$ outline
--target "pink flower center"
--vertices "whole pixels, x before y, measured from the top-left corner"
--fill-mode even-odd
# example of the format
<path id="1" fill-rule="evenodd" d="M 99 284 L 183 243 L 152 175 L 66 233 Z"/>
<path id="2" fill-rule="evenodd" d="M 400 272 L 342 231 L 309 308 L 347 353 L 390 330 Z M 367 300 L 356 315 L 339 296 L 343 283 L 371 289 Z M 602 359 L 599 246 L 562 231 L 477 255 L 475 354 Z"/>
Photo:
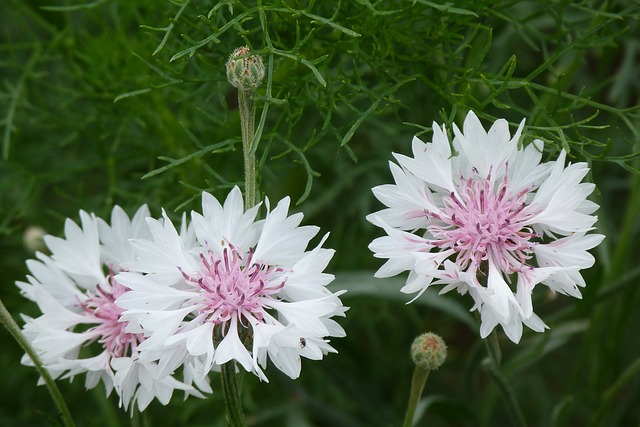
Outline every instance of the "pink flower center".
<path id="1" fill-rule="evenodd" d="M 234 246 L 225 247 L 221 256 L 210 251 L 200 256 L 204 267 L 203 271 L 190 276 L 182 272 L 187 282 L 200 287 L 203 306 L 200 311 L 200 315 L 205 313 L 207 320 L 219 325 L 229 320 L 235 315 L 237 319 L 248 318 L 256 318 L 263 321 L 265 310 L 265 303 L 269 301 L 269 296 L 280 291 L 284 285 L 284 281 L 275 284 L 270 284 L 270 280 L 274 273 L 282 271 L 282 268 L 272 267 L 253 261 L 253 249 L 250 249 L 245 261 Z"/>
<path id="2" fill-rule="evenodd" d="M 128 322 L 119 322 L 120 317 L 124 310 L 117 306 L 114 301 L 128 290 L 130 290 L 115 280 L 111 272 L 109 280 L 108 286 L 104 288 L 98 285 L 96 294 L 91 296 L 82 304 L 82 308 L 99 324 L 89 330 L 101 336 L 98 341 L 112 357 L 119 357 L 131 355 L 143 338 L 142 334 L 135 334 L 124 332 Z"/>
<path id="3" fill-rule="evenodd" d="M 484 261 L 492 261 L 497 268 L 508 274 L 520 271 L 531 257 L 532 247 L 535 243 L 531 240 L 540 236 L 524 225 L 534 214 L 525 212 L 527 194 L 532 188 L 527 188 L 514 195 L 509 189 L 506 173 L 503 181 L 496 192 L 490 180 L 490 175 L 486 178 L 479 177 L 464 179 L 458 195 L 453 192 L 443 200 L 444 206 L 440 214 L 429 213 L 428 216 L 433 219 L 427 228 L 434 238 L 433 244 L 443 249 L 453 249 L 457 254 L 456 261 L 463 270 L 471 266 L 475 269 Z"/>

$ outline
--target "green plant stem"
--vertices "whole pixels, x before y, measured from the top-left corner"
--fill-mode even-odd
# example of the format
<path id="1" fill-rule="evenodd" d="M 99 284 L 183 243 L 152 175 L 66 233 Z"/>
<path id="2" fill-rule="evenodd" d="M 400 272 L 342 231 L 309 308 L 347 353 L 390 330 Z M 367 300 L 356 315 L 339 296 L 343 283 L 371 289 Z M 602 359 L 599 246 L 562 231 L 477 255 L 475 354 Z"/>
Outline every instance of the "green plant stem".
<path id="1" fill-rule="evenodd" d="M 609 411 L 614 402 L 615 399 L 625 385 L 631 380 L 637 377 L 640 372 L 640 358 L 638 358 L 620 375 L 613 385 L 608 388 L 604 394 L 601 403 L 591 424 L 593 426 L 598 426 L 603 425 Z"/>
<path id="2" fill-rule="evenodd" d="M 237 380 L 236 369 L 234 360 L 229 362 L 224 363 L 221 368 L 221 376 L 223 393 L 227 414 L 227 421 L 229 426 L 234 427 L 242 427 L 246 426 Z"/>
<path id="3" fill-rule="evenodd" d="M 411 427 L 413 424 L 413 420 L 417 404 L 423 392 L 423 390 L 430 372 L 430 370 L 416 365 L 413 373 L 410 394 L 407 408 L 403 425 L 403 427 Z"/>
<path id="4" fill-rule="evenodd" d="M 498 340 L 497 334 L 494 329 L 484 341 L 488 353 L 496 368 L 499 368 L 501 361 L 501 356 L 502 358 L 500 347 Z"/>
<path id="5" fill-rule="evenodd" d="M 249 90 L 245 90 L 239 89 L 238 94 L 239 108 L 241 125 L 241 129 L 243 145 L 244 163 L 245 193 L 245 208 L 251 208 L 257 204 L 257 187 L 256 164 L 255 155 L 252 150 L 252 144 L 255 131 L 255 104 L 252 97 L 253 92 Z"/>
<path id="6" fill-rule="evenodd" d="M 486 359 L 483 364 L 499 387 L 506 400 L 507 405 L 511 411 L 517 426 L 526 427 L 527 424 L 514 392 L 509 383 L 498 368 L 494 364 L 490 359 Z"/>
<path id="7" fill-rule="evenodd" d="M 75 424 L 60 391 L 49 373 L 44 367 L 40 359 L 23 334 L 15 321 L 10 314 L 0 299 L 0 320 L 4 326 L 27 354 L 33 362 L 36 369 L 42 377 L 46 385 L 53 400 L 59 411 L 65 426 L 68 427 L 73 427 Z"/>
<path id="8" fill-rule="evenodd" d="M 255 104 L 252 97 L 253 91 L 238 89 L 238 101 L 240 116 L 243 147 L 245 187 L 245 208 L 249 209 L 257 204 L 257 191 L 256 160 L 252 148 L 255 130 Z M 231 427 L 246 426 L 240 395 L 235 366 L 235 362 L 231 361 L 222 365 L 221 374 L 223 393 L 227 414 L 227 422 Z"/>
<path id="9" fill-rule="evenodd" d="M 130 422 L 131 427 L 141 427 L 142 423 L 141 425 L 140 413 L 134 405 L 131 410 L 132 411 L 131 415 Z"/>
<path id="10" fill-rule="evenodd" d="M 514 392 L 509 383 L 500 370 L 499 367 L 501 360 L 501 353 L 495 328 L 484 341 L 489 357 L 483 361 L 483 365 L 487 370 L 497 384 L 505 399 L 507 404 L 511 411 L 517 426 L 526 427 L 527 424 Z"/>

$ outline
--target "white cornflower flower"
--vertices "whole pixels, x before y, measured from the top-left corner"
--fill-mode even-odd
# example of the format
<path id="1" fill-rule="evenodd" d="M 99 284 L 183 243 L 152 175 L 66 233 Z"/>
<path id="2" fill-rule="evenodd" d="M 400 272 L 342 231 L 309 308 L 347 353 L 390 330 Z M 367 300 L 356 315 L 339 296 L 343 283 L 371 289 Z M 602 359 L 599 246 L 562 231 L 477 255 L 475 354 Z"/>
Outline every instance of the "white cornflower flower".
<path id="1" fill-rule="evenodd" d="M 65 224 L 65 239 L 52 236 L 44 238 L 52 256 L 36 253 L 38 259 L 26 261 L 31 274 L 27 278 L 28 282 L 17 282 L 23 295 L 37 303 L 42 315 L 36 318 L 25 317 L 24 332 L 46 367 L 54 377 L 71 378 L 82 373 L 86 374 L 85 386 L 90 390 L 102 380 L 108 396 L 114 388 L 119 396 L 121 405 L 127 408 L 136 404 L 142 412 L 154 398 L 167 405 L 174 390 L 178 389 L 197 396 L 203 396 L 192 385 L 192 373 L 185 371 L 185 382 L 179 381 L 170 375 L 159 376 L 159 365 L 154 362 L 139 361 L 138 347 L 144 340 L 143 334 L 126 332 L 127 324 L 121 320 L 122 309 L 113 303 L 117 298 L 128 293 L 129 289 L 116 279 L 115 275 L 123 270 L 124 263 L 134 260 L 129 238 L 151 237 L 144 218 L 150 215 L 147 206 L 142 206 L 131 221 L 121 208 L 117 206 L 112 211 L 111 225 L 91 214 L 81 211 L 81 227 L 68 218 Z M 204 391 L 211 391 L 207 383 L 198 381 L 198 386 Z M 32 364 L 26 355 L 22 363 Z"/>
<path id="2" fill-rule="evenodd" d="M 596 204 L 585 198 L 596 188 L 594 184 L 581 182 L 589 169 L 586 163 L 565 164 L 566 152 L 562 151 L 556 161 L 540 163 L 544 142 L 536 140 L 524 148 L 518 146 L 524 120 L 511 138 L 506 120 L 499 119 L 487 133 L 473 112 L 468 113 L 461 132 L 454 124 L 454 139 L 451 145 L 443 127 L 433 124 L 433 141 L 427 144 L 414 137 L 412 146 L 413 157 L 393 153 L 398 163 L 389 163 L 395 183 L 374 187 L 373 193 L 387 208 L 368 216 L 368 220 L 385 231 L 387 235 L 374 240 L 370 246 L 376 257 L 389 259 L 376 273 L 376 277 L 390 277 L 409 270 L 409 276 L 402 292 L 422 294 L 432 284 L 445 285 L 440 293 L 456 289 L 462 294 L 469 292 L 475 302 L 473 309 L 479 310 L 482 320 L 480 334 L 484 339 L 499 323 L 512 341 L 520 342 L 523 324 L 540 333 L 547 327 L 533 311 L 531 295 L 535 286 L 541 283 L 554 291 L 580 298 L 579 286 L 586 286 L 579 270 L 594 265 L 594 257 L 587 252 L 603 240 L 603 235 L 585 233 L 594 229 Z"/>
<path id="3" fill-rule="evenodd" d="M 336 351 L 328 344 L 326 337 L 342 337 L 346 333 L 331 317 L 343 316 L 346 310 L 338 297 L 342 292 L 333 293 L 326 288 L 334 276 L 322 272 L 335 252 L 321 247 L 327 236 L 312 250 L 306 251 L 309 242 L 320 230 L 314 226 L 299 226 L 303 216 L 299 213 L 288 216 L 289 198 L 284 199 L 260 221 L 256 221 L 259 205 L 244 212 L 242 194 L 235 186 L 222 206 L 211 194 L 203 193 L 203 214 L 192 212 L 192 225 L 198 244 L 194 245 L 184 240 L 166 216 L 164 222 L 148 219 L 152 239 L 139 239 L 133 242 L 138 260 L 130 265 L 132 271 L 119 274 L 116 279 L 132 290 L 119 298 L 116 303 L 125 310 L 124 317 L 148 338 L 139 347 L 144 358 L 159 361 L 160 365 L 171 371 L 182 362 L 181 358 L 188 355 L 200 364 L 201 376 L 227 362 L 235 360 L 246 370 L 254 373 L 263 380 L 267 379 L 262 369 L 266 367 L 268 357 L 277 368 L 292 378 L 299 377 L 302 357 L 319 360 L 327 353 Z M 175 347 L 181 345 L 182 352 L 167 351 L 167 347 Z"/>

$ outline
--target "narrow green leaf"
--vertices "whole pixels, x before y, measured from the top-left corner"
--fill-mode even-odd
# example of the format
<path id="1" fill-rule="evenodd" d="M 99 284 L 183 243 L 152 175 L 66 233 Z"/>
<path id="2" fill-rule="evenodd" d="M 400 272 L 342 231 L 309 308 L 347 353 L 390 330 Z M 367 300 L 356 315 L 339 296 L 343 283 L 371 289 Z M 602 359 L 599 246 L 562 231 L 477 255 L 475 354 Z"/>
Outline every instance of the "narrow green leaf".
<path id="1" fill-rule="evenodd" d="M 443 4 L 429 1 L 425 0 L 410 0 L 415 3 L 419 3 L 425 5 L 443 12 L 462 15 L 467 15 L 477 17 L 478 15 L 474 12 L 464 9 L 450 6 L 451 2 L 447 2 Z"/>
<path id="2" fill-rule="evenodd" d="M 62 12 L 66 12 L 90 9 L 97 7 L 105 3 L 110 0 L 96 0 L 94 2 L 76 5 L 64 6 L 40 6 L 41 9 L 49 11 Z"/>
<path id="3" fill-rule="evenodd" d="M 168 170 L 176 167 L 194 158 L 199 158 L 206 154 L 217 152 L 221 149 L 229 148 L 233 146 L 235 139 L 229 139 L 219 143 L 213 144 L 179 159 L 173 159 L 163 156 L 159 156 L 160 160 L 168 161 L 169 164 L 149 172 L 140 179 L 146 179 L 160 174 Z"/>
<path id="4" fill-rule="evenodd" d="M 154 89 L 148 88 L 143 88 L 145 89 L 141 89 L 123 93 L 115 97 L 114 101 L 113 102 L 115 103 L 123 99 L 140 95 L 147 93 L 153 90 Z"/>

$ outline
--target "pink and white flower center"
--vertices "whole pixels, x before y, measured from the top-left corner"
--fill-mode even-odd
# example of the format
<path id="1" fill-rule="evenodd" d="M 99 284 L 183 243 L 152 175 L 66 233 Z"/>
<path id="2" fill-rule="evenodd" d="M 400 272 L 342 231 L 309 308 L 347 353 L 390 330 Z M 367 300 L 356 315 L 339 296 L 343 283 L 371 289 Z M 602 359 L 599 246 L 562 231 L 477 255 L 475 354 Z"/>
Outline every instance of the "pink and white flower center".
<path id="1" fill-rule="evenodd" d="M 115 280 L 111 272 L 109 279 L 109 283 L 104 288 L 98 285 L 96 289 L 96 293 L 85 300 L 82 306 L 85 312 L 89 314 L 98 325 L 89 330 L 100 337 L 98 341 L 112 357 L 130 356 L 136 349 L 139 343 L 144 339 L 142 334 L 133 334 L 124 331 L 129 322 L 120 322 L 119 319 L 124 310 L 119 307 L 115 304 L 115 299 L 130 290 Z"/>
<path id="2" fill-rule="evenodd" d="M 524 224 L 534 215 L 526 210 L 526 198 L 531 188 L 527 188 L 514 195 L 510 190 L 506 174 L 498 189 L 494 191 L 495 184 L 490 183 L 490 173 L 487 178 L 479 177 L 463 179 L 458 194 L 452 192 L 443 201 L 445 207 L 440 214 L 429 213 L 432 222 L 427 228 L 434 238 L 433 244 L 443 249 L 453 249 L 457 254 L 456 261 L 462 270 L 471 266 L 474 270 L 484 261 L 491 261 L 499 269 L 508 274 L 521 271 L 531 256 L 534 239 L 540 237 Z"/>
<path id="3" fill-rule="evenodd" d="M 236 248 L 231 245 L 224 248 L 222 256 L 211 251 L 201 255 L 204 270 L 191 276 L 182 273 L 187 282 L 198 286 L 201 290 L 201 299 L 202 307 L 199 313 L 205 315 L 207 320 L 216 324 L 221 324 L 235 317 L 239 320 L 243 318 L 263 320 L 265 311 L 265 304 L 285 285 L 284 281 L 273 284 L 271 279 L 274 273 L 282 271 L 282 269 L 253 261 L 253 249 L 250 249 L 245 261 Z"/>

